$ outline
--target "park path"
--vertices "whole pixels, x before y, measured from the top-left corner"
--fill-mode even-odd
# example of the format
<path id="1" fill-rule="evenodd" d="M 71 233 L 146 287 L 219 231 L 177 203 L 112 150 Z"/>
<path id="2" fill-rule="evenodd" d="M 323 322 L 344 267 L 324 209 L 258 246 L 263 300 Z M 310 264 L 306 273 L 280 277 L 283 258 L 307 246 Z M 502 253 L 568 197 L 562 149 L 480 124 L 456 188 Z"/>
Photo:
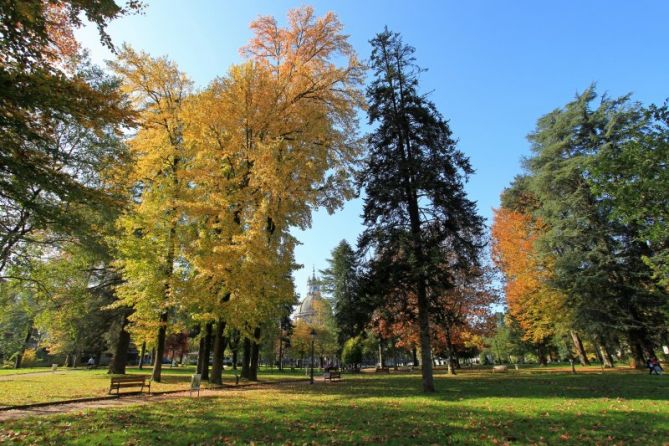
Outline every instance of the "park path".
<path id="1" fill-rule="evenodd" d="M 170 399 L 182 398 L 190 396 L 190 392 L 186 390 L 184 391 L 150 395 L 146 394 L 137 394 L 125 396 L 117 398 L 94 401 L 87 401 L 58 404 L 57 403 L 45 406 L 2 411 L 0 411 L 0 422 L 21 418 L 33 416 L 39 416 L 63 414 L 91 409 L 98 409 L 150 404 Z M 214 389 L 204 389 L 200 391 L 200 397 L 217 396 L 227 391 L 251 391 L 265 389 L 263 388 L 285 385 L 308 384 L 309 380 L 293 380 L 274 383 L 270 382 L 237 386 L 230 386 Z M 195 393 L 191 397 L 196 398 Z"/>

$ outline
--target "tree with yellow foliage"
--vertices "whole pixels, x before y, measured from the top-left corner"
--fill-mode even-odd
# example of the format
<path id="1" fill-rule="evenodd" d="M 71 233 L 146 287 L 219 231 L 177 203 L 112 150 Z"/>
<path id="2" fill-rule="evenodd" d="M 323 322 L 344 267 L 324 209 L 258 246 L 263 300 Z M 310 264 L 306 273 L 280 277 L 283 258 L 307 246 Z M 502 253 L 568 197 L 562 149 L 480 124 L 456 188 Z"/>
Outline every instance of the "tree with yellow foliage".
<path id="1" fill-rule="evenodd" d="M 182 259 L 181 247 L 187 228 L 182 201 L 182 197 L 189 184 L 184 172 L 190 155 L 184 137 L 185 122 L 183 114 L 185 102 L 191 92 L 191 82 L 173 63 L 164 58 L 152 58 L 147 54 L 137 52 L 125 46 L 111 66 L 122 79 L 124 92 L 139 112 L 139 130 L 128 142 L 129 149 L 136 162 L 128 180 L 128 186 L 132 191 L 133 205 L 119 221 L 122 235 L 116 242 L 119 257 L 117 264 L 123 275 L 124 282 L 117 290 L 121 303 L 136 309 L 130 319 L 152 326 L 156 334 L 153 379 L 160 382 L 162 361 L 169 313 L 180 304 L 180 295 L 184 290 L 184 280 L 190 272 Z"/>
<path id="2" fill-rule="evenodd" d="M 289 12 L 289 26 L 281 29 L 274 18 L 261 17 L 251 25 L 256 35 L 242 51 L 249 61 L 230 69 L 227 75 L 214 81 L 207 89 L 195 97 L 189 107 L 189 123 L 185 135 L 194 147 L 189 173 L 191 177 L 188 204 L 189 213 L 197 222 L 197 237 L 189 245 L 189 259 L 192 263 L 198 295 L 204 300 L 200 306 L 212 310 L 249 338 L 265 320 L 279 317 L 285 303 L 292 303 L 294 292 L 290 274 L 296 267 L 293 256 L 296 240 L 288 233 L 291 227 L 308 228 L 314 207 L 323 206 L 332 211 L 353 195 L 352 170 L 360 151 L 356 115 L 363 102 L 361 88 L 364 69 L 341 31 L 342 26 L 332 12 L 318 19 L 309 6 Z M 343 67 L 335 63 L 343 57 Z"/>

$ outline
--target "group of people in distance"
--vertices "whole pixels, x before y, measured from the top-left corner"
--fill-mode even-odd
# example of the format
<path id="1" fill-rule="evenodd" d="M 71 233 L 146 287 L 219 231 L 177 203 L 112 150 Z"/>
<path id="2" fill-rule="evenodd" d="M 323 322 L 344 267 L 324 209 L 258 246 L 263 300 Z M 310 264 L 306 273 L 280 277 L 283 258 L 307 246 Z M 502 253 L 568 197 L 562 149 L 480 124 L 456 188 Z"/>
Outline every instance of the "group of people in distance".
<path id="1" fill-rule="evenodd" d="M 657 358 L 658 357 L 653 356 L 647 360 L 647 366 L 649 370 L 649 374 L 652 374 L 661 375 L 663 370 Z"/>

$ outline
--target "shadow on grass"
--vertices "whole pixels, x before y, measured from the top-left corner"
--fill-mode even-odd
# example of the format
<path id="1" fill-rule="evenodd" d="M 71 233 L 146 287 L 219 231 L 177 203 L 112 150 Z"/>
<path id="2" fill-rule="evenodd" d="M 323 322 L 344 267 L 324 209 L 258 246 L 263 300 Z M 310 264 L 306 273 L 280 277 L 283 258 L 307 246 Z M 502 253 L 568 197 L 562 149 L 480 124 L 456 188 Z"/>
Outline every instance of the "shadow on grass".
<path id="1" fill-rule="evenodd" d="M 621 398 L 631 400 L 658 400 L 665 401 L 669 399 L 669 376 L 651 376 L 644 374 L 581 374 L 556 373 L 539 375 L 519 374 L 498 375 L 486 374 L 463 374 L 454 376 L 440 375 L 435 376 L 436 394 L 423 395 L 421 391 L 421 375 L 394 375 L 386 376 L 344 375 L 342 382 L 318 386 L 317 391 L 341 396 L 347 398 L 377 398 L 382 395 L 387 394 L 397 397 L 407 397 L 424 396 L 428 398 L 446 400 L 488 398 L 555 398 L 576 399 L 599 398 Z"/>
<path id="2" fill-rule="evenodd" d="M 426 398 L 400 400 L 385 404 L 368 401 L 343 399 L 315 393 L 322 386 L 304 387 L 304 392 L 262 398 L 261 393 L 237 395 L 233 398 L 207 398 L 167 401 L 161 404 L 115 410 L 89 412 L 75 416 L 64 416 L 46 419 L 38 423 L 23 420 L 3 426 L 0 431 L 14 439 L 15 444 L 130 444 L 138 445 L 165 444 L 181 445 L 202 444 L 296 444 L 495 444 L 656 444 L 669 436 L 668 414 L 650 411 L 620 412 L 613 410 L 592 412 L 524 411 L 518 408 L 493 410 L 461 404 L 449 405 L 442 401 Z"/>

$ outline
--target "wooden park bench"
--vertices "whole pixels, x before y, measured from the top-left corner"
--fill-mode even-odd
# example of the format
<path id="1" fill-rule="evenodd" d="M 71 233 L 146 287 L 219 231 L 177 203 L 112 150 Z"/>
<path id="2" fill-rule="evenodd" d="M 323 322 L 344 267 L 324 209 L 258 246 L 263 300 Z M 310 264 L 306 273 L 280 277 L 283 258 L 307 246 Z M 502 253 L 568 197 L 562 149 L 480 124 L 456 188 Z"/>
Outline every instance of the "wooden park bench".
<path id="1" fill-rule="evenodd" d="M 143 392 L 145 385 L 148 389 L 148 393 L 150 394 L 150 390 L 151 380 L 147 376 L 143 375 L 139 375 L 135 376 L 130 376 L 112 377 L 111 379 L 109 393 L 110 395 L 115 388 L 118 396 L 121 388 L 140 387 L 140 393 Z"/>
<path id="2" fill-rule="evenodd" d="M 390 368 L 388 367 L 377 367 L 376 369 L 376 373 L 390 373 Z"/>
<path id="3" fill-rule="evenodd" d="M 329 379 L 331 383 L 333 379 L 340 380 L 341 378 L 341 372 L 337 370 L 329 370 L 324 372 L 323 377 L 324 377 L 324 381 Z"/>
<path id="4" fill-rule="evenodd" d="M 508 366 L 506 365 L 494 365 L 492 371 L 494 373 L 498 372 L 501 373 L 506 373 L 508 370 Z"/>

